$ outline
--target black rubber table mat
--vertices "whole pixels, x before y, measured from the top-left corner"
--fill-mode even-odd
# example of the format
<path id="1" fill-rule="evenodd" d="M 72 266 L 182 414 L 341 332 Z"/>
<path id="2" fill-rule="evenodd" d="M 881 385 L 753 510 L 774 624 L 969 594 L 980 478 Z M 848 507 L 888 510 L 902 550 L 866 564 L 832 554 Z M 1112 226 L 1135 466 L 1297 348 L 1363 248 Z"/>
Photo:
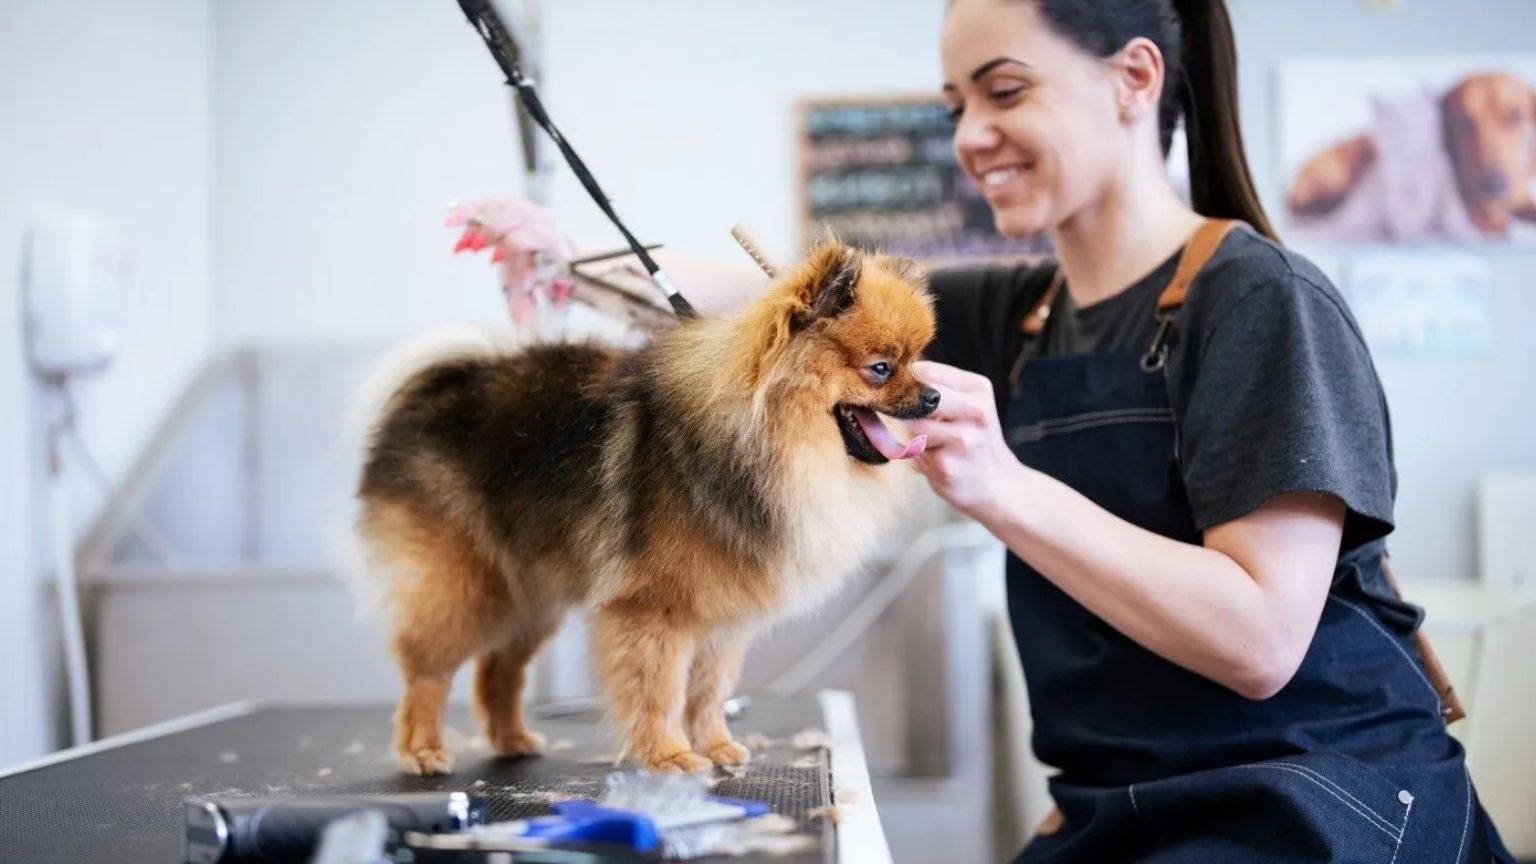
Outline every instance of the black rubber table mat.
<path id="1" fill-rule="evenodd" d="M 391 708 L 277 706 L 0 778 L 0 864 L 125 864 L 129 862 L 171 863 L 181 861 L 182 799 L 191 796 L 269 797 L 462 790 L 488 799 L 494 821 L 549 814 L 552 797 L 597 798 L 615 750 L 592 712 L 529 722 L 549 739 L 545 757 L 511 760 L 494 759 L 464 708 L 450 710 L 445 744 L 457 755 L 454 774 L 423 779 L 400 774 L 390 748 Z M 744 862 L 770 860 L 784 864 L 823 864 L 835 861 L 835 826 L 807 815 L 808 811 L 831 803 L 827 750 L 799 751 L 788 740 L 805 727 L 822 728 L 822 714 L 814 699 L 781 701 L 755 700 L 732 726 L 740 741 L 755 733 L 771 739 L 741 777 L 725 777 L 714 789 L 719 794 L 763 801 L 800 825 L 797 831 L 820 838 L 820 850 L 789 855 L 711 859 Z"/>

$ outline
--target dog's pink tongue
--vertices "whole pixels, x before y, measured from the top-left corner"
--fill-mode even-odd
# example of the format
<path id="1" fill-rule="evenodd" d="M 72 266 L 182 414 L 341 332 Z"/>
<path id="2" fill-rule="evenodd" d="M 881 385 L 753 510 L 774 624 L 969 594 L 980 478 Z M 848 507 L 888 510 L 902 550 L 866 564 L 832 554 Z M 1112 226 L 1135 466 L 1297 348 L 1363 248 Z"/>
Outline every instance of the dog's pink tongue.
<path id="1" fill-rule="evenodd" d="M 924 452 L 926 444 L 926 436 L 920 435 L 903 445 L 890 431 L 872 410 L 854 406 L 852 413 L 864 433 L 876 450 L 890 460 L 902 460 L 917 456 Z"/>

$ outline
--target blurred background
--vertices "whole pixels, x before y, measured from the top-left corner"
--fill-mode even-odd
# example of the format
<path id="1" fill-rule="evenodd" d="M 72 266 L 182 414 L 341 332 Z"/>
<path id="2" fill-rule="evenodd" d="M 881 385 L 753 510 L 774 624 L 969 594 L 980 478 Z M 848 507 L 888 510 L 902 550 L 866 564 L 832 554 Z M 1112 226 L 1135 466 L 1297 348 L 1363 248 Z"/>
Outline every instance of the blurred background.
<path id="1" fill-rule="evenodd" d="M 0 769 L 71 744 L 70 677 L 92 697 L 89 735 L 104 737 L 239 699 L 391 701 L 398 687 L 375 626 L 358 618 L 336 571 L 352 464 L 341 415 L 368 365 L 387 346 L 437 323 L 502 323 L 506 310 L 485 260 L 449 254 L 455 234 L 442 226 L 449 202 L 497 195 L 543 200 L 581 249 L 617 248 L 619 238 L 556 155 L 528 174 L 510 96 L 478 37 L 449 0 L 3 0 L 0 4 Z M 1480 792 L 1517 855 L 1536 855 L 1536 681 L 1525 667 L 1536 648 L 1536 542 L 1528 526 L 1536 505 L 1536 288 L 1536 222 L 1516 214 L 1501 228 L 1478 216 L 1494 204 L 1457 197 L 1465 150 L 1439 133 L 1452 91 L 1472 78 L 1506 76 L 1536 87 L 1536 5 L 1527 0 L 1229 0 L 1239 47 L 1243 125 L 1255 178 L 1280 231 L 1339 283 L 1366 333 L 1389 398 L 1400 485 L 1392 561 L 1471 710 L 1453 730 L 1467 743 Z M 550 111 L 642 240 L 729 266 L 749 264 L 727 231 L 744 222 L 773 256 L 792 258 L 818 224 L 939 262 L 1030 256 L 1041 246 L 998 242 L 972 193 L 956 179 L 936 117 L 938 0 L 655 0 L 508 1 Z M 744 688 L 845 687 L 856 691 L 879 805 L 897 860 L 991 860 L 1017 848 L 1045 811 L 1042 770 L 1027 755 L 1028 717 L 1001 607 L 1001 549 L 932 506 L 921 531 L 892 546 L 831 609 L 772 634 L 750 660 Z M 535 700 L 589 695 L 579 621 L 541 659 Z M 59 598 L 84 621 L 77 641 L 60 621 Z M 1504 195 L 1536 194 L 1536 165 Z M 55 586 L 73 562 L 79 598 Z M 1319 174 L 1330 153 L 1356 170 Z"/>

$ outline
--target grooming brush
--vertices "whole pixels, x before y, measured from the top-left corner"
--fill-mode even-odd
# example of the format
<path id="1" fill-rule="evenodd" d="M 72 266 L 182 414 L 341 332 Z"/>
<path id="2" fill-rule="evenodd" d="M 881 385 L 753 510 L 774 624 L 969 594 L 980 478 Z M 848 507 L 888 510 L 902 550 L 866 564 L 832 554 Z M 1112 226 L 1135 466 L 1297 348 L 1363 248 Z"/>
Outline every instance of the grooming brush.
<path id="1" fill-rule="evenodd" d="M 554 802 L 552 816 L 474 826 L 462 832 L 432 835 L 408 831 L 402 836 L 405 845 L 416 851 L 504 852 L 591 847 L 619 848 L 671 860 L 687 860 L 717 847 L 730 827 L 769 814 L 765 803 L 710 795 L 706 775 L 656 774 L 615 772 L 606 777 L 606 790 L 597 802 L 575 800 Z"/>

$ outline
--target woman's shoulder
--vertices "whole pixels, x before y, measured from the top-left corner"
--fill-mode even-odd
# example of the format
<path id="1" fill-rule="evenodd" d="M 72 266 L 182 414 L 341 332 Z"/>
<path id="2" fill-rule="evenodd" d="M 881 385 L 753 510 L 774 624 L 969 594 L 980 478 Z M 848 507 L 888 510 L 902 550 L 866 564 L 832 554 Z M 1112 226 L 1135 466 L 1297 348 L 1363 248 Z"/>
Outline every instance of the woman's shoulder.
<path id="1" fill-rule="evenodd" d="M 929 271 L 929 288 L 940 302 L 956 298 L 967 299 L 984 295 L 1013 297 L 1023 294 L 1038 295 L 1044 291 L 1056 269 L 1056 263 L 1050 259 L 1011 263 L 990 263 L 937 267 Z"/>
<path id="2" fill-rule="evenodd" d="M 1310 258 L 1243 225 L 1230 234 L 1193 282 L 1186 303 L 1186 319 L 1194 331 L 1210 331 L 1233 317 L 1270 321 L 1277 327 L 1295 325 L 1298 318 L 1335 317 L 1358 337 L 1360 332 L 1343 295 L 1330 278 Z"/>
<path id="3" fill-rule="evenodd" d="M 998 370 L 1005 369 L 1015 347 L 1016 323 L 1045 290 L 1055 269 L 1053 262 L 1006 264 L 940 268 L 930 271 L 928 280 L 937 323 L 936 338 L 926 353 L 926 357 L 996 378 Z"/>

